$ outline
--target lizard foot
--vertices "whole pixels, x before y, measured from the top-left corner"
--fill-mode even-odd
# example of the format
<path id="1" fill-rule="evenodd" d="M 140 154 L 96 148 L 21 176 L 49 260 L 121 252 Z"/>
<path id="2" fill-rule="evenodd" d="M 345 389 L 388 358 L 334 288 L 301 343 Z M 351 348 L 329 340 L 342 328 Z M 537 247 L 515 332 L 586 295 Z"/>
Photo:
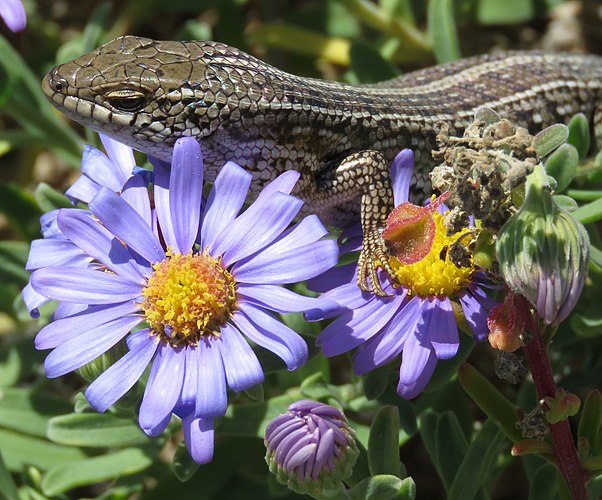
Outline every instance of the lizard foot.
<path id="1" fill-rule="evenodd" d="M 387 296 L 390 295 L 383 290 L 377 271 L 379 267 L 391 276 L 395 275 L 389 264 L 389 257 L 387 253 L 384 241 L 378 230 L 369 233 L 364 239 L 363 248 L 359 257 L 358 264 L 357 283 L 361 291 L 372 292 L 379 296 Z"/>

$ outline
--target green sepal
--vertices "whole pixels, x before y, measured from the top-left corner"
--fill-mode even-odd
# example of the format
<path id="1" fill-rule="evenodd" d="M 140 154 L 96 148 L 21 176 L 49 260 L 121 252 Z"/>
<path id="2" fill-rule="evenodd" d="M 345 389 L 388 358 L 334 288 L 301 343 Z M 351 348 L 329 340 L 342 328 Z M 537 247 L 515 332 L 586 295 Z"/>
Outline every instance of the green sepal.
<path id="1" fill-rule="evenodd" d="M 399 441 L 400 421 L 398 409 L 393 406 L 383 406 L 375 416 L 372 423 L 369 437 L 368 452 L 369 466 L 371 475 L 385 474 L 393 475 L 403 479 L 406 475 L 405 467 L 401 464 L 399 457 Z"/>
<path id="2" fill-rule="evenodd" d="M 576 148 L 580 160 L 585 159 L 590 148 L 591 140 L 591 134 L 588 120 L 583 113 L 578 113 L 572 117 L 568 124 L 569 131 L 569 135 L 567 139 L 567 143 L 570 144 Z"/>
<path id="3" fill-rule="evenodd" d="M 488 380 L 482 375 L 469 363 L 465 363 L 459 368 L 458 377 L 461 385 L 468 394 L 488 417 L 498 424 L 502 430 L 512 442 L 516 442 L 522 439 L 520 432 L 515 426 L 518 408 L 514 405 Z"/>
<path id="4" fill-rule="evenodd" d="M 588 393 L 585 399 L 579 422 L 577 434 L 579 439 L 586 439 L 589 445 L 589 451 L 591 455 L 596 455 L 602 452 L 602 395 L 599 390 L 593 390 Z"/>
<path id="5" fill-rule="evenodd" d="M 390 499 L 403 500 L 414 500 L 416 495 L 416 486 L 412 478 L 406 478 L 402 480 L 395 476 L 389 475 L 378 475 L 366 479 L 357 484 L 354 488 L 350 490 L 350 497 L 354 500 L 386 500 Z"/>

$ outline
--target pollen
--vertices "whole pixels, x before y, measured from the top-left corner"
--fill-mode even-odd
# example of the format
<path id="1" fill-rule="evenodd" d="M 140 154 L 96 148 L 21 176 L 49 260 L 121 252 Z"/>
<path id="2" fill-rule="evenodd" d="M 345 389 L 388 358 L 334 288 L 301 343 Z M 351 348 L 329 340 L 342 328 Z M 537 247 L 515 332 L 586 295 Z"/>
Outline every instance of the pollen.
<path id="1" fill-rule="evenodd" d="M 464 229 L 450 236 L 446 236 L 446 229 L 443 221 L 443 217 L 438 211 L 434 211 L 433 215 L 436 227 L 434 239 L 430 251 L 420 260 L 411 264 L 404 264 L 395 256 L 390 257 L 389 262 L 395 274 L 396 280 L 408 289 L 409 295 L 417 295 L 423 298 L 444 297 L 452 297 L 459 291 L 470 284 L 475 267 L 471 257 L 470 267 L 458 267 L 447 257 L 447 249 L 457 241 L 469 229 Z"/>
<path id="2" fill-rule="evenodd" d="M 235 299 L 235 281 L 232 275 L 222 266 L 221 261 L 210 256 L 207 251 L 200 253 L 191 253 L 184 255 L 168 250 L 166 258 L 153 266 L 153 272 L 143 290 L 142 308 L 147 322 L 155 334 L 164 340 L 174 345 L 185 344 L 196 345 L 201 337 L 211 335 L 218 336 L 220 327 L 225 323 L 234 307 Z"/>

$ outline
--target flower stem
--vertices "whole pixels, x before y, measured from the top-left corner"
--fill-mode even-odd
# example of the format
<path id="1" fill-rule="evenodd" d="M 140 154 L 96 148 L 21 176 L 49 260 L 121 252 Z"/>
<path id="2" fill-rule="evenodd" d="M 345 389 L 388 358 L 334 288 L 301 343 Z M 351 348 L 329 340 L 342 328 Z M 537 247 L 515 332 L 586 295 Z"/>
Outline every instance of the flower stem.
<path id="1" fill-rule="evenodd" d="M 557 465 L 569 488 L 573 499 L 578 500 L 587 500 L 588 496 L 586 486 L 587 472 L 579 460 L 568 420 L 565 419 L 555 424 L 548 423 L 556 458 Z M 536 326 L 533 330 L 533 337 L 524 349 L 527 361 L 534 381 L 539 399 L 546 397 L 554 397 L 557 389 L 554 379 L 547 350 L 542 341 L 542 334 Z M 536 320 L 532 322 L 537 324 Z"/>

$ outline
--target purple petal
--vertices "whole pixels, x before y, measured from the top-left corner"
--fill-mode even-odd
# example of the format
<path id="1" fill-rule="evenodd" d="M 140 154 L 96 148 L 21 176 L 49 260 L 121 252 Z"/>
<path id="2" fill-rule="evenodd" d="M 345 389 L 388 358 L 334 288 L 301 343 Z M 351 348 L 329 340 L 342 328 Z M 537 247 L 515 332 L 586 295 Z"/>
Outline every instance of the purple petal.
<path id="1" fill-rule="evenodd" d="M 299 172 L 292 170 L 290 170 L 279 175 L 276 179 L 265 185 L 255 202 L 261 204 L 269 199 L 277 192 L 286 194 L 290 194 L 294 187 L 300 176 Z"/>
<path id="2" fill-rule="evenodd" d="M 165 254 L 159 240 L 142 218 L 128 203 L 115 193 L 105 188 L 101 188 L 96 196 L 89 204 L 90 208 L 107 229 L 150 263 L 154 263 L 165 259 Z"/>
<path id="3" fill-rule="evenodd" d="M 415 331 L 417 323 L 421 320 L 422 316 L 421 299 L 415 296 L 401 308 L 398 312 L 377 335 L 370 339 L 359 348 L 354 357 L 354 367 L 357 374 L 365 374 L 377 367 L 386 364 L 401 353 L 408 334 Z"/>
<path id="4" fill-rule="evenodd" d="M 269 244 L 283 232 L 297 214 L 303 202 L 297 198 L 276 191 L 272 197 L 260 206 L 256 202 L 227 226 L 220 234 L 213 250 L 213 256 L 224 255 L 224 265 L 229 265 L 260 250 Z"/>
<path id="5" fill-rule="evenodd" d="M 141 174 L 131 176 L 124 185 L 121 194 L 121 198 L 125 200 L 141 217 L 150 228 L 152 224 L 151 214 L 151 210 L 148 187 L 144 178 Z"/>
<path id="6" fill-rule="evenodd" d="M 99 132 L 99 137 L 108 156 L 112 161 L 114 170 L 114 174 L 117 178 L 120 185 L 122 186 L 131 175 L 136 165 L 133 149 Z M 122 189 L 120 188 L 115 191 L 119 191 Z"/>
<path id="7" fill-rule="evenodd" d="M 53 378 L 63 375 L 72 371 L 95 359 L 112 347 L 136 326 L 140 323 L 140 318 L 135 316 L 128 316 L 118 318 L 91 329 L 65 342 L 53 350 L 46 358 L 44 365 L 48 377 Z"/>
<path id="8" fill-rule="evenodd" d="M 101 186 L 86 175 L 82 175 L 66 190 L 65 194 L 75 206 L 79 200 L 87 204 L 96 195 Z"/>
<path id="9" fill-rule="evenodd" d="M 208 463 L 213 459 L 214 445 L 214 429 L 212 419 L 204 419 L 196 418 L 192 415 L 189 415 L 184 418 L 182 423 L 186 445 L 189 452 L 194 461 L 200 464 Z"/>
<path id="10" fill-rule="evenodd" d="M 88 304 L 78 304 L 66 302 L 59 302 L 52 316 L 52 320 L 57 320 L 66 318 L 80 313 L 86 310 L 90 307 Z"/>
<path id="11" fill-rule="evenodd" d="M 426 386 L 434 371 L 437 361 L 435 353 L 431 349 L 430 354 L 422 366 L 418 373 L 418 375 L 413 381 L 407 381 L 402 379 L 400 371 L 400 379 L 397 388 L 397 393 L 402 397 L 406 399 L 411 399 L 419 395 Z M 404 350 L 404 360 L 406 355 Z"/>
<path id="12" fill-rule="evenodd" d="M 417 335 L 425 339 L 429 339 L 438 359 L 450 359 L 457 353 L 459 346 L 459 341 L 457 324 L 455 319 L 450 300 L 447 297 L 442 299 L 436 298 L 431 301 L 425 301 L 425 306 L 423 310 L 423 315 L 424 323 L 418 325 L 418 331 Z"/>
<path id="13" fill-rule="evenodd" d="M 170 164 L 159 160 L 152 159 L 152 163 L 154 168 L 154 199 L 157 218 L 166 246 L 176 248 L 177 244 L 170 215 L 170 193 L 169 189 L 170 179 Z"/>
<path id="14" fill-rule="evenodd" d="M 0 3 L 0 15 L 3 19 L 10 30 L 14 32 L 20 32 L 26 27 L 26 13 L 20 0 L 3 0 Z"/>
<path id="15" fill-rule="evenodd" d="M 276 254 L 303 247 L 306 245 L 316 242 L 329 233 L 322 224 L 317 216 L 313 215 L 309 215 L 296 224 L 279 235 L 269 247 L 269 251 Z"/>
<path id="16" fill-rule="evenodd" d="M 113 304 L 136 298 L 141 295 L 141 287 L 137 284 L 113 274 L 95 270 L 57 266 L 35 270 L 31 277 L 31 284 L 35 291 L 49 298 L 77 304 Z"/>
<path id="17" fill-rule="evenodd" d="M 176 241 L 175 250 L 185 254 L 190 252 L 198 234 L 200 218 L 201 202 L 203 187 L 203 161 L 200 146 L 196 139 L 189 137 L 182 137 L 175 142 L 173 153 L 169 188 L 170 192 L 169 202 L 171 222 Z"/>
<path id="18" fill-rule="evenodd" d="M 290 371 L 294 370 L 306 362 L 308 353 L 307 345 L 300 335 L 270 315 L 248 304 L 243 303 L 239 305 L 239 310 L 233 314 L 233 321 L 244 334 L 257 344 L 271 351 L 282 359 Z"/>
<path id="19" fill-rule="evenodd" d="M 390 170 L 393 184 L 394 200 L 395 206 L 408 201 L 409 192 L 414 163 L 414 155 L 412 150 L 408 149 L 405 149 L 399 152 L 393 161 Z"/>
<path id="20" fill-rule="evenodd" d="M 227 406 L 227 393 L 225 372 L 220 351 L 223 344 L 220 345 L 219 341 L 213 341 L 211 340 L 199 342 L 197 365 L 199 385 L 196 396 L 196 408 L 195 413 L 197 417 L 208 418 L 222 416 L 225 414 Z"/>
<path id="21" fill-rule="evenodd" d="M 198 373 L 198 365 L 200 353 L 198 346 L 188 345 L 184 349 L 184 354 L 186 358 L 185 363 L 185 370 L 181 393 L 177 405 L 179 415 L 184 415 L 194 411 L 196 401 L 197 393 L 200 387 Z"/>
<path id="22" fill-rule="evenodd" d="M 334 240 L 323 240 L 277 254 L 270 251 L 269 247 L 243 263 L 236 263 L 232 270 L 239 282 L 254 283 L 282 284 L 298 282 L 314 277 L 332 267 L 338 262 L 338 248 Z"/>
<path id="23" fill-rule="evenodd" d="M 409 385 L 415 382 L 421 375 L 428 363 L 431 356 L 436 357 L 434 350 L 429 343 L 422 340 L 416 335 L 416 332 L 409 332 L 404 347 L 402 361 L 400 368 L 400 384 Z"/>
<path id="24" fill-rule="evenodd" d="M 99 412 L 104 412 L 132 388 L 142 375 L 150 362 L 158 346 L 158 342 L 156 338 L 149 335 L 149 329 L 145 329 L 132 333 L 128 338 L 129 352 L 112 365 L 94 380 L 85 391 L 85 395 L 90 404 Z"/>
<path id="25" fill-rule="evenodd" d="M 82 172 L 98 185 L 103 186 L 114 192 L 120 192 L 127 178 L 105 154 L 96 148 L 90 145 L 85 145 L 84 152 L 82 158 Z"/>
<path id="26" fill-rule="evenodd" d="M 316 459 L 311 476 L 317 478 L 322 469 L 327 465 L 329 459 L 334 456 L 335 438 L 335 433 L 332 428 L 326 430 L 321 436 L 318 444 L 318 448 L 315 455 Z"/>
<path id="27" fill-rule="evenodd" d="M 152 364 L 151 370 L 139 412 L 139 423 L 141 427 L 147 434 L 154 433 L 158 425 L 170 416 L 181 392 L 185 368 L 185 353 L 183 349 L 173 347 L 165 343 L 161 343 Z"/>
<path id="28" fill-rule="evenodd" d="M 323 310 L 338 310 L 339 306 L 335 302 L 318 298 L 314 298 L 301 295 L 291 291 L 283 287 L 274 285 L 251 285 L 239 284 L 237 287 L 237 294 L 257 306 L 281 313 L 310 311 L 314 309 Z"/>
<path id="29" fill-rule="evenodd" d="M 221 338 L 222 346 L 219 350 L 222 358 L 228 384 L 231 389 L 235 391 L 240 391 L 256 385 L 263 382 L 264 378 L 263 371 L 255 354 L 250 346 L 237 329 L 232 324 L 228 323 L 221 327 Z"/>
<path id="30" fill-rule="evenodd" d="M 481 341 L 487 337 L 488 331 L 487 321 L 488 311 L 469 290 L 467 292 L 461 295 L 459 299 L 462 307 L 465 318 L 471 329 L 476 340 Z"/>
<path id="31" fill-rule="evenodd" d="M 22 297 L 31 317 L 35 319 L 39 317 L 40 313 L 38 308 L 49 301 L 49 299 L 41 295 L 34 290 L 33 289 L 30 282 L 28 282 L 21 292 Z"/>
<path id="32" fill-rule="evenodd" d="M 96 220 L 85 213 L 75 210 L 65 209 L 60 211 L 57 221 L 58 225 L 62 232 L 87 254 L 113 271 L 118 275 L 142 286 L 146 281 L 132 255 L 123 244 Z"/>
<path id="33" fill-rule="evenodd" d="M 327 357 L 338 355 L 356 347 L 378 333 L 398 311 L 406 295 L 404 294 L 387 297 L 374 296 L 362 307 L 345 313 L 326 327 L 316 340 L 316 345 L 320 346 Z"/>
<path id="34" fill-rule="evenodd" d="M 358 289 L 355 278 L 357 270 L 357 263 L 351 263 L 331 268 L 322 274 L 311 279 L 307 283 L 308 289 L 317 292 L 328 292 L 346 284 L 353 284 Z M 340 255 L 342 253 L 340 247 L 339 248 Z"/>
<path id="35" fill-rule="evenodd" d="M 84 311 L 71 316 L 54 321 L 40 330 L 35 339 L 35 347 L 39 350 L 55 348 L 63 343 L 68 341 L 89 330 L 96 328 L 106 323 L 115 319 L 133 314 L 141 308 L 134 301 L 129 301 L 124 303 L 112 305 L 91 306 Z"/>
<path id="36" fill-rule="evenodd" d="M 236 218 L 246 198 L 252 178 L 251 174 L 232 162 L 227 162 L 222 168 L 217 176 L 210 192 L 201 227 L 201 247 L 208 247 L 210 252 L 213 250 L 218 234 Z"/>
<path id="37" fill-rule="evenodd" d="M 26 269 L 30 271 L 41 268 L 58 265 L 68 265 L 72 264 L 85 266 L 92 258 L 85 255 L 83 251 L 71 241 L 54 239 L 39 239 L 31 241 L 31 247 L 26 266 Z"/>

